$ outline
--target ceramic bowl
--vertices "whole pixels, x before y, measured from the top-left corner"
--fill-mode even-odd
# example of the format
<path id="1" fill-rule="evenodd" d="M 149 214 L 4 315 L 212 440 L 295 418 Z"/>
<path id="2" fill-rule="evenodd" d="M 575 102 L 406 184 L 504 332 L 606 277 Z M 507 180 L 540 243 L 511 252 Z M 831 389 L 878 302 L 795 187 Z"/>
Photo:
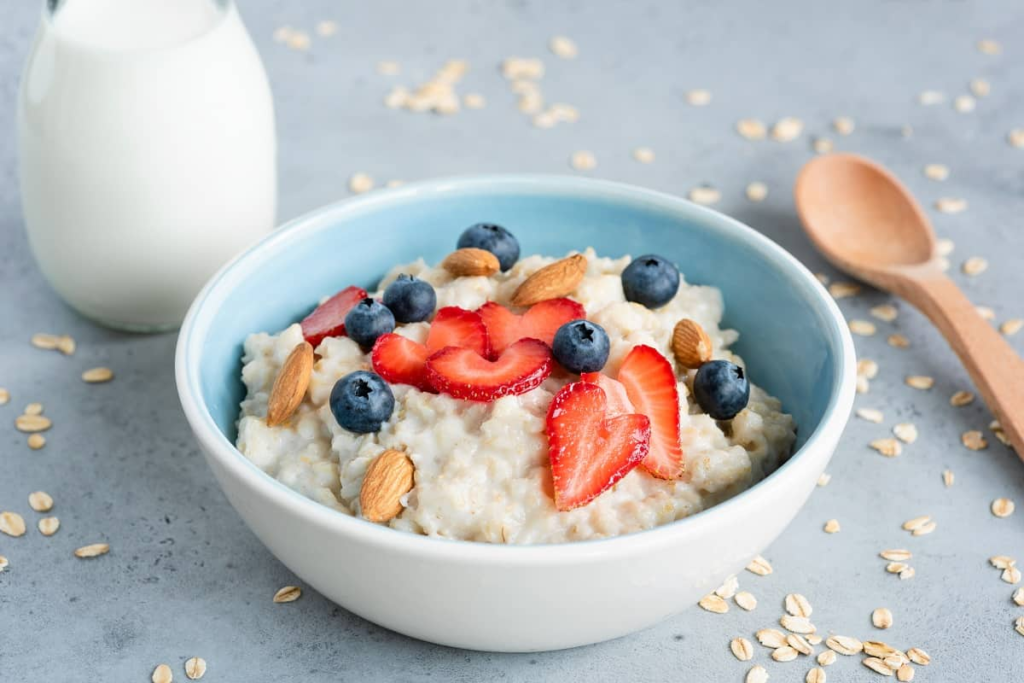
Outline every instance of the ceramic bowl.
<path id="1" fill-rule="evenodd" d="M 449 646 L 494 651 L 540 651 L 579 646 L 625 635 L 684 611 L 763 551 L 798 513 L 828 462 L 849 416 L 854 393 L 855 363 L 852 342 L 840 310 L 812 274 L 782 248 L 735 220 L 678 198 L 622 184 L 566 177 L 496 176 L 431 181 L 342 201 L 292 221 L 223 268 L 197 297 L 181 329 L 176 358 L 176 379 L 183 409 L 216 478 L 233 506 L 270 551 L 306 583 L 350 611 L 403 634 Z M 435 263 L 451 251 L 462 228 L 481 220 L 503 224 L 519 237 L 523 254 L 559 255 L 589 246 L 605 256 L 658 252 L 678 264 L 689 282 L 716 286 L 724 292 L 725 326 L 741 331 L 734 348 L 745 360 L 753 380 L 779 399 L 798 424 L 797 450 L 783 466 L 750 490 L 694 516 L 647 531 L 608 539 L 551 545 L 505 546 L 431 538 L 397 531 L 326 508 L 287 488 L 251 464 L 234 446 L 237 416 L 244 391 L 240 376 L 243 339 L 254 331 L 277 331 L 302 318 L 319 298 L 352 283 L 371 288 L 391 266 L 420 257 Z"/>

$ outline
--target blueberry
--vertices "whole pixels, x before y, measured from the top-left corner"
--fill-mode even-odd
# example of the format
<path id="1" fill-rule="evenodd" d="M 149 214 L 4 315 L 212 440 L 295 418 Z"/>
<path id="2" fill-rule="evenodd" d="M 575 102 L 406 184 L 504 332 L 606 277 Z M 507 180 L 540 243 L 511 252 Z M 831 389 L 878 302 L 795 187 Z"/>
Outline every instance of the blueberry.
<path id="1" fill-rule="evenodd" d="M 372 346 L 379 336 L 393 331 L 395 327 L 395 317 L 388 308 L 372 298 L 364 298 L 354 307 L 347 314 L 344 321 L 346 334 L 360 345 L 367 348 Z"/>
<path id="2" fill-rule="evenodd" d="M 377 374 L 366 371 L 355 371 L 338 380 L 332 390 L 329 402 L 332 413 L 340 426 L 349 431 L 357 433 L 370 433 L 379 431 L 383 423 L 389 419 L 394 409 L 395 400 L 389 385 Z"/>
<path id="3" fill-rule="evenodd" d="M 750 387 L 743 368 L 725 360 L 713 360 L 700 365 L 693 382 L 693 393 L 698 403 L 704 411 L 716 420 L 730 420 L 746 407 L 749 399 Z"/>
<path id="4" fill-rule="evenodd" d="M 433 313 L 436 306 L 436 293 L 430 284 L 413 276 L 402 274 L 387 287 L 383 296 L 383 302 L 392 312 L 397 322 L 406 323 L 425 321 Z"/>
<path id="5" fill-rule="evenodd" d="M 610 344 L 608 335 L 602 327 L 589 321 L 580 319 L 565 323 L 557 331 L 552 344 L 553 355 L 563 367 L 574 373 L 595 372 L 603 368 L 608 359 Z"/>
<path id="6" fill-rule="evenodd" d="M 661 307 L 672 299 L 678 290 L 680 279 L 679 271 L 672 263 L 660 256 L 650 254 L 638 257 L 623 271 L 621 277 L 623 290 L 628 301 L 636 302 L 652 309 Z"/>
<path id="7" fill-rule="evenodd" d="M 495 224 L 479 223 L 469 227 L 461 234 L 457 243 L 457 248 L 476 248 L 483 249 L 492 253 L 498 258 L 501 271 L 508 271 L 519 260 L 520 248 L 518 241 L 507 229 Z"/>

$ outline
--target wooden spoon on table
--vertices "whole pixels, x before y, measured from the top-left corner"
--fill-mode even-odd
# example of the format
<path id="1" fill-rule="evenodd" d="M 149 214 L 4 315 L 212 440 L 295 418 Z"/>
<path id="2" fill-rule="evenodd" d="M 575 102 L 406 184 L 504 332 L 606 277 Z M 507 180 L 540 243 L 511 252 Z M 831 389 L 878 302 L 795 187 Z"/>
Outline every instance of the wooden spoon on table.
<path id="1" fill-rule="evenodd" d="M 1024 362 L 1003 338 L 979 313 L 958 287 L 944 274 L 936 250 L 936 241 L 929 220 L 904 186 L 886 168 L 854 154 L 832 154 L 820 156 L 805 165 L 797 179 L 794 191 L 797 209 L 806 231 L 816 246 L 835 266 L 864 281 L 902 297 L 924 313 L 942 333 L 967 370 L 987 404 L 1001 424 L 1018 455 L 1024 460 Z"/>

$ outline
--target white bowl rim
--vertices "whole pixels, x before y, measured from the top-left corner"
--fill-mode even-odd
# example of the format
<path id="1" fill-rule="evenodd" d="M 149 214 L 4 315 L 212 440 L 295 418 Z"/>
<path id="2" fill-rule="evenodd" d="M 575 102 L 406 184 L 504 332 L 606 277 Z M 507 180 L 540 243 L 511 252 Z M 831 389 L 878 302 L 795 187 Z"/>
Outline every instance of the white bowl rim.
<path id="1" fill-rule="evenodd" d="M 205 451 L 255 493 L 287 508 L 309 524 L 332 527 L 363 542 L 422 557 L 447 558 L 455 556 L 485 564 L 565 564 L 604 558 L 611 554 L 628 556 L 656 545 L 677 543 L 709 526 L 717 526 L 731 518 L 756 512 L 759 500 L 769 496 L 771 488 L 785 487 L 794 482 L 795 465 L 822 442 L 838 438 L 851 412 L 855 387 L 855 354 L 852 338 L 839 307 L 813 274 L 790 253 L 764 235 L 730 217 L 676 196 L 619 182 L 562 175 L 534 174 L 484 174 L 431 179 L 349 198 L 320 207 L 291 220 L 227 263 L 209 280 L 193 302 L 180 329 L 175 356 L 175 378 L 185 416 Z M 606 538 L 548 544 L 497 544 L 432 537 L 394 530 L 325 506 L 278 482 L 246 458 L 221 432 L 203 403 L 199 377 L 201 338 L 225 294 L 233 290 L 232 285 L 296 237 L 328 229 L 347 215 L 375 209 L 396 199 L 447 193 L 520 193 L 570 195 L 646 203 L 699 222 L 753 247 L 759 254 L 795 279 L 813 304 L 829 313 L 832 334 L 839 338 L 839 351 L 832 377 L 833 389 L 821 421 L 800 448 L 769 477 L 731 498 L 691 516 L 642 531 Z"/>

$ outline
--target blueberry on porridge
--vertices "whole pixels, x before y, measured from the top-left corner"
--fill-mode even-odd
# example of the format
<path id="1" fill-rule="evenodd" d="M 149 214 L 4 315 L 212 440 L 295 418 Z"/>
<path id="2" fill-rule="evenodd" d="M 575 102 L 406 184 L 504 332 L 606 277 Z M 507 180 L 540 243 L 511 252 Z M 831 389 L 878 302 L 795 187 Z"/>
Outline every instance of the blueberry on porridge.
<path id="1" fill-rule="evenodd" d="M 245 339 L 242 378 L 247 390 L 238 421 L 238 449 L 266 473 L 309 498 L 347 514 L 416 534 L 490 543 L 553 543 L 629 534 L 684 518 L 740 493 L 770 474 L 791 454 L 796 426 L 779 401 L 749 381 L 743 360 L 728 350 L 738 332 L 719 328 L 724 306 L 718 288 L 687 284 L 675 264 L 660 256 L 602 258 L 590 249 L 558 259 L 537 255 L 521 258 L 518 240 L 502 226 L 481 223 L 463 231 L 456 250 L 435 267 L 420 260 L 395 266 L 370 293 L 353 285 L 326 299 L 305 319 L 276 333 L 256 332 Z"/>

